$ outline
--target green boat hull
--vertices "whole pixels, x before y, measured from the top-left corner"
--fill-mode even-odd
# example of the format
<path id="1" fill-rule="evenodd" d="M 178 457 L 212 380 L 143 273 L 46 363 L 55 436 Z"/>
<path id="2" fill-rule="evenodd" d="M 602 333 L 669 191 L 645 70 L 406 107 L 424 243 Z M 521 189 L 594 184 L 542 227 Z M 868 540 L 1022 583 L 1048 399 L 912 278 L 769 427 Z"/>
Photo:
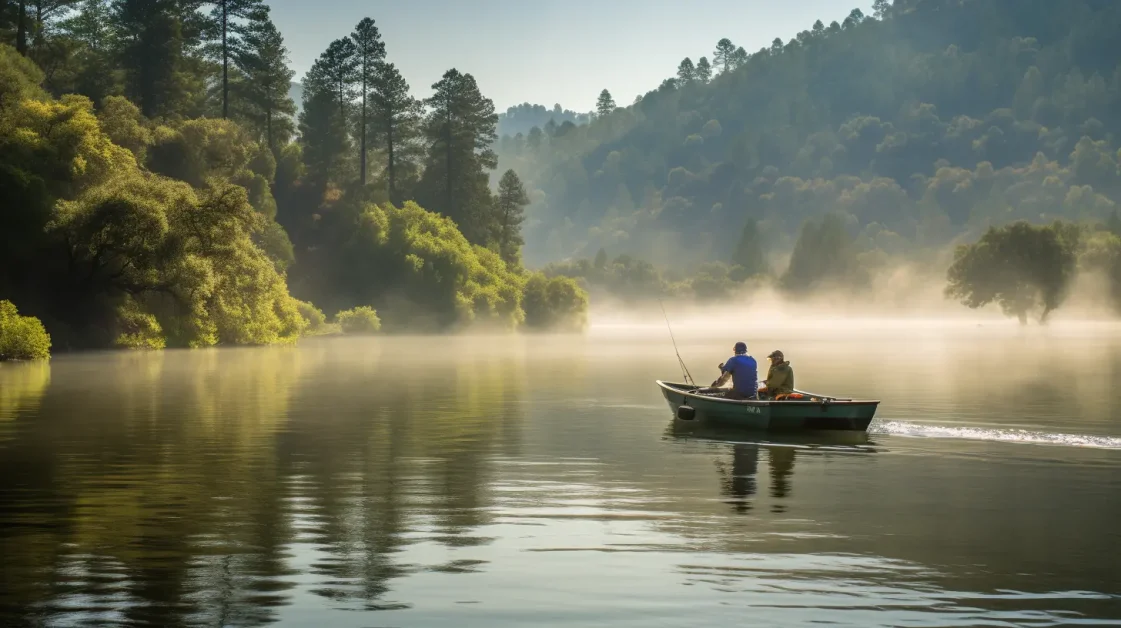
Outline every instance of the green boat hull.
<path id="1" fill-rule="evenodd" d="M 752 400 L 738 401 L 697 394 L 698 387 L 692 385 L 656 381 L 676 418 L 733 426 L 755 430 L 781 432 L 827 430 L 866 431 L 874 417 L 879 401 L 868 400 L 836 399 L 810 393 L 802 393 L 807 400 L 794 401 Z"/>

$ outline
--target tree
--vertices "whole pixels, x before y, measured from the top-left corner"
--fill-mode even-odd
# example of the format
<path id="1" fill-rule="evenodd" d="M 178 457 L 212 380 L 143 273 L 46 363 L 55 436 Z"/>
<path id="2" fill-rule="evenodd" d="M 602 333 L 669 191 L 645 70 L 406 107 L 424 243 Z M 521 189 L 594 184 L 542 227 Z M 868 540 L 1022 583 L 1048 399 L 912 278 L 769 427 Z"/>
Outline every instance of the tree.
<path id="1" fill-rule="evenodd" d="M 744 66 L 748 62 L 749 56 L 745 49 L 742 47 L 738 47 L 734 52 L 731 61 L 731 66 L 733 70 Z"/>
<path id="2" fill-rule="evenodd" d="M 246 107 L 244 114 L 250 125 L 274 153 L 290 139 L 293 129 L 292 117 L 296 112 L 295 105 L 289 95 L 290 86 L 294 73 L 288 66 L 288 51 L 284 44 L 283 38 L 271 20 L 266 19 L 255 22 L 244 32 L 241 47 L 234 56 L 236 66 L 245 76 L 243 87 Z"/>
<path id="3" fill-rule="evenodd" d="M 607 263 L 607 254 L 605 249 L 601 247 L 598 251 L 594 259 L 593 263 L 593 267 L 598 270 L 605 270 Z"/>
<path id="4" fill-rule="evenodd" d="M 713 65 L 719 72 L 724 73 L 728 72 L 736 66 L 734 59 L 736 48 L 729 38 L 722 38 L 717 44 L 714 52 Z"/>
<path id="5" fill-rule="evenodd" d="M 1121 215 L 1115 208 L 1106 223 L 1106 229 L 1116 236 L 1121 237 Z"/>
<path id="6" fill-rule="evenodd" d="M 118 72 L 114 54 L 119 44 L 110 5 L 108 0 L 85 0 L 75 15 L 61 24 L 61 28 L 64 34 L 80 46 L 74 54 L 75 91 L 90 98 L 94 103 L 100 103 L 108 96 L 118 91 Z"/>
<path id="7" fill-rule="evenodd" d="M 390 202 L 399 206 L 404 200 L 399 190 L 400 166 L 412 162 L 419 134 L 424 104 L 410 95 L 408 84 L 392 63 L 381 63 L 374 79 L 371 97 L 371 117 L 373 133 L 386 151 L 386 171 Z"/>
<path id="8" fill-rule="evenodd" d="M 865 17 L 862 11 L 858 8 L 854 8 L 845 19 L 842 25 L 846 28 L 850 28 L 863 22 Z"/>
<path id="9" fill-rule="evenodd" d="M 453 68 L 445 73 L 441 80 L 433 85 L 435 93 L 426 102 L 430 110 L 424 124 L 424 134 L 428 143 L 428 155 L 422 186 L 427 192 L 427 206 L 455 221 L 470 241 L 483 245 L 491 231 L 490 193 L 486 183 L 486 170 L 497 168 L 497 157 L 492 147 L 496 139 L 497 118 L 492 101 L 482 95 L 473 76 L 461 73 Z"/>
<path id="10" fill-rule="evenodd" d="M 768 268 L 756 219 L 749 219 L 744 227 L 737 245 L 732 257 L 733 270 L 731 274 L 733 280 L 741 281 L 750 277 L 766 273 Z"/>
<path id="11" fill-rule="evenodd" d="M 696 80 L 696 70 L 692 61 L 689 57 L 685 57 L 678 66 L 677 75 L 678 80 L 682 83 L 690 83 Z"/>
<path id="12" fill-rule="evenodd" d="M 525 219 L 524 211 L 530 200 L 521 181 L 513 169 L 505 171 L 500 181 L 498 194 L 495 200 L 496 220 L 494 239 L 500 256 L 511 268 L 520 264 L 520 248 L 524 243 L 520 230 Z"/>
<path id="13" fill-rule="evenodd" d="M 354 98 L 354 84 L 359 80 L 357 52 L 354 42 L 348 38 L 333 41 L 315 62 L 305 78 L 304 87 L 306 91 L 328 93 L 333 101 L 343 122 L 349 121 L 348 106 Z"/>
<path id="14" fill-rule="evenodd" d="M 1065 300 L 1076 269 L 1076 251 L 1079 239 L 1078 230 L 1071 225 L 1057 222 L 1047 226 L 1037 226 L 1024 222 L 1017 222 L 1000 228 L 990 227 L 977 243 L 959 246 L 955 251 L 954 261 L 947 273 L 948 284 L 945 290 L 947 297 L 958 299 L 969 308 L 978 308 L 996 302 L 1006 315 L 1016 315 L 1023 325 L 1032 311 L 1039 311 L 1039 322 L 1046 322 L 1047 318 Z"/>
<path id="15" fill-rule="evenodd" d="M 359 126 L 359 175 L 361 185 L 366 186 L 368 169 L 367 164 L 367 149 L 369 112 L 368 101 L 371 90 L 377 82 L 379 69 L 386 55 L 386 48 L 379 31 L 372 19 L 364 18 L 357 26 L 350 39 L 354 42 L 356 69 L 360 95 Z"/>
<path id="16" fill-rule="evenodd" d="M 843 219 L 837 214 L 831 213 L 822 217 L 820 221 L 808 220 L 804 222 L 786 271 L 781 278 L 782 287 L 791 292 L 800 293 L 827 286 L 857 287 L 865 283 L 867 279 L 859 265 L 853 240 L 846 230 Z"/>
<path id="17" fill-rule="evenodd" d="M 204 79 L 190 57 L 201 40 L 203 24 L 197 11 L 198 3 L 190 0 L 113 0 L 113 21 L 120 36 L 118 51 L 126 82 L 126 95 L 140 107 L 145 116 L 150 118 L 178 113 L 188 113 L 192 103 L 204 90 Z"/>
<path id="18" fill-rule="evenodd" d="M 890 3 L 886 0 L 874 0 L 872 7 L 873 7 L 873 16 L 878 20 L 884 20 L 888 15 L 891 8 Z"/>
<path id="19" fill-rule="evenodd" d="M 614 112 L 617 107 L 615 102 L 607 88 L 601 91 L 596 104 L 597 115 L 602 118 Z"/>
<path id="20" fill-rule="evenodd" d="M 209 56 L 219 62 L 222 67 L 222 118 L 229 119 L 229 73 L 230 65 L 242 47 L 242 37 L 245 32 L 245 25 L 240 21 L 260 22 L 268 19 L 269 7 L 261 0 L 203 0 L 203 3 L 213 5 L 208 30 L 212 43 L 208 47 Z"/>
<path id="21" fill-rule="evenodd" d="M 702 83 L 707 83 L 711 79 L 712 73 L 711 65 L 706 57 L 701 57 L 698 61 L 695 68 L 694 74 L 697 80 Z"/>

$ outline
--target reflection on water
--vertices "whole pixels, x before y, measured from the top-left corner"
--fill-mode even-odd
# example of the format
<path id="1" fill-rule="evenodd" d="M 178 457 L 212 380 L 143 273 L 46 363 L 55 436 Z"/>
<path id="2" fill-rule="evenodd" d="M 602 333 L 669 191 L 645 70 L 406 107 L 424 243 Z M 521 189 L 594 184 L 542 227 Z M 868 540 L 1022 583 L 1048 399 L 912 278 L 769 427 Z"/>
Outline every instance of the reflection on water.
<path id="1" fill-rule="evenodd" d="M 1078 390 L 1106 398 L 1072 405 L 1069 390 L 1050 391 L 1020 370 L 1007 375 L 1007 390 L 1026 380 L 1043 396 L 1016 393 L 998 407 L 980 405 L 971 382 L 931 375 L 931 362 L 955 363 L 975 349 L 954 344 L 884 369 L 884 419 L 872 434 L 757 435 L 674 421 L 652 382 L 676 366 L 649 343 L 591 337 L 514 339 L 398 338 L 358 341 L 325 338 L 293 348 L 64 355 L 48 365 L 0 368 L 0 625 L 253 626 L 257 625 L 414 626 L 733 624 L 790 625 L 826 621 L 841 625 L 1056 625 L 1121 620 L 1120 452 L 1108 446 L 1121 427 L 1097 410 L 1121 399 L 1088 376 Z M 862 343 L 862 352 L 785 340 L 782 346 L 806 363 L 798 377 L 828 392 L 857 394 L 863 384 L 847 370 L 826 377 L 820 365 L 838 355 L 892 357 L 886 347 Z M 1075 448 L 1076 440 L 985 439 L 986 432 L 1082 435 L 1099 446 Z M 903 433 L 902 423 L 926 432 Z"/>

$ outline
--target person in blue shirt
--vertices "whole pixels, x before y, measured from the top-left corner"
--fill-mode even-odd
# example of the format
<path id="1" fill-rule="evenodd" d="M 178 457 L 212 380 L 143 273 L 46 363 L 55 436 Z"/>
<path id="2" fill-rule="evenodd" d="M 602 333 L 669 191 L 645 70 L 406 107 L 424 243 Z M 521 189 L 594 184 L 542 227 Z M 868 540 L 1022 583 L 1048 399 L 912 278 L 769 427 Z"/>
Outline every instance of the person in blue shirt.
<path id="1" fill-rule="evenodd" d="M 712 388 L 719 388 L 725 384 L 730 377 L 733 382 L 732 387 L 725 392 L 724 397 L 730 399 L 739 400 L 756 399 L 758 394 L 758 369 L 756 360 L 747 353 L 746 342 L 737 342 L 734 347 L 734 356 L 719 366 L 721 373 L 720 377 L 712 383 Z"/>

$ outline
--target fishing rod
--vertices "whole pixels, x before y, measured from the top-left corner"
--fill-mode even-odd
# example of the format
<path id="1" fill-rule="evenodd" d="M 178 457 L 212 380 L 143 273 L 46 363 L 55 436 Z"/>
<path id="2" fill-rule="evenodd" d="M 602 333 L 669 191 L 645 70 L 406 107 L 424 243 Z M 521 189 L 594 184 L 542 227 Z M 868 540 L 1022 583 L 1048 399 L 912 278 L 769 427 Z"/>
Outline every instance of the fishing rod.
<path id="1" fill-rule="evenodd" d="M 682 370 L 685 381 L 688 385 L 696 386 L 684 362 L 681 357 L 678 349 L 676 343 L 668 317 L 661 299 L 659 299 L 659 303 L 666 321 L 668 330 L 671 338 L 679 364 Z"/>

